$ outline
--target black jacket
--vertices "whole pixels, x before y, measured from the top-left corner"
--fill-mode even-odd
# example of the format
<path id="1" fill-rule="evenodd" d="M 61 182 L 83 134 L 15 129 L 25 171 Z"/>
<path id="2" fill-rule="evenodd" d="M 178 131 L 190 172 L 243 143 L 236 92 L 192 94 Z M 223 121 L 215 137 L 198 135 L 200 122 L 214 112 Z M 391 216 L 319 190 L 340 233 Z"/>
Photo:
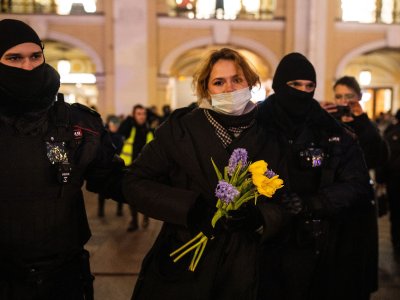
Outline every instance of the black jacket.
<path id="1" fill-rule="evenodd" d="M 350 126 L 354 131 L 357 136 L 360 146 L 363 151 L 366 162 L 369 169 L 374 169 L 381 166 L 387 162 L 389 155 L 389 149 L 387 144 L 379 131 L 378 127 L 369 119 L 367 114 L 364 113 L 359 116 L 355 116 L 353 121 L 345 124 Z"/>
<path id="2" fill-rule="evenodd" d="M 372 195 L 368 172 L 362 153 L 354 134 L 345 128 L 322 109 L 315 100 L 306 118 L 294 124 L 277 103 L 275 97 L 272 96 L 260 104 L 259 122 L 279 137 L 279 148 L 285 155 L 286 168 L 282 175 L 285 182 L 285 192 L 298 194 L 303 201 L 303 212 L 293 216 L 286 229 L 286 240 L 280 244 L 266 248 L 264 257 L 265 275 L 261 284 L 267 299 L 361 299 L 377 288 L 377 233 L 375 209 L 371 201 Z"/>
<path id="3" fill-rule="evenodd" d="M 112 198 L 122 198 L 120 184 L 123 171 L 123 164 L 119 158 L 115 156 L 115 149 L 107 132 L 104 128 L 100 117 L 97 113 L 79 104 L 70 105 L 62 102 L 57 102 L 40 118 L 43 122 L 37 125 L 41 129 L 35 134 L 26 135 L 17 130 L 14 125 L 18 117 L 10 118 L 1 117 L 0 128 L 0 163 L 2 167 L 0 174 L 0 242 L 1 263 L 7 262 L 14 268 L 21 266 L 27 261 L 52 259 L 61 260 L 83 246 L 91 235 L 87 220 L 81 189 L 85 180 L 87 189 L 94 192 L 101 192 Z M 60 156 L 67 154 L 69 164 L 58 163 Z"/>
<path id="4" fill-rule="evenodd" d="M 395 176 L 400 177 L 400 122 L 388 126 L 384 133 L 384 137 L 388 144 L 390 149 L 390 158 L 385 166 L 385 172 L 391 176 Z"/>
<path id="5" fill-rule="evenodd" d="M 220 170 L 227 165 L 231 152 L 223 147 L 212 126 L 207 120 L 203 110 L 199 108 L 192 110 L 185 108 L 174 111 L 168 120 L 161 125 L 156 132 L 155 139 L 144 147 L 140 156 L 133 164 L 124 181 L 124 194 L 128 202 L 134 201 L 139 211 L 151 217 L 165 222 L 155 243 L 145 258 L 132 299 L 256 299 L 259 273 L 259 261 L 261 245 L 277 235 L 283 223 L 283 215 L 282 210 L 273 199 L 261 200 L 257 202 L 264 219 L 265 229 L 262 237 L 258 233 L 242 231 L 231 233 L 224 231 L 208 242 L 206 249 L 195 272 L 188 271 L 190 256 L 174 263 L 168 255 L 199 233 L 191 231 L 188 225 L 188 213 L 198 198 L 211 208 L 215 207 L 216 199 L 214 193 L 218 180 L 211 162 L 212 157 Z M 272 136 L 269 140 L 259 126 L 255 124 L 233 141 L 229 148 L 247 148 L 250 162 L 263 158 L 275 172 L 279 174 L 280 153 Z"/>

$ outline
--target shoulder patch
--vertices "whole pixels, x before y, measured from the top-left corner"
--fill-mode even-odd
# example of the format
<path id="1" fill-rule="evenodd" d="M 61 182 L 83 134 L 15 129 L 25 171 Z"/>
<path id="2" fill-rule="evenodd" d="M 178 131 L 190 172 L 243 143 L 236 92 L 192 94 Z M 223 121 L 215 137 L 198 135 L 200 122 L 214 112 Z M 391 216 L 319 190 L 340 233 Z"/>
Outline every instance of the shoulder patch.
<path id="1" fill-rule="evenodd" d="M 94 116 L 96 117 L 100 117 L 100 114 L 96 111 L 94 110 L 89 107 L 79 103 L 73 103 L 71 106 L 75 107 L 83 111 L 89 112 L 90 113 Z"/>

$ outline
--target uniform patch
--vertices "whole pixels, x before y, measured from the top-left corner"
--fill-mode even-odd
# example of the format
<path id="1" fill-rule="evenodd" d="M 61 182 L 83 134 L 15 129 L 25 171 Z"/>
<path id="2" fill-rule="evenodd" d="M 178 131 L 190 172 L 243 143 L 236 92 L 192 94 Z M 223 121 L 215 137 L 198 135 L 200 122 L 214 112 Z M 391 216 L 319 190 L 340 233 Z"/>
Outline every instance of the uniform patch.
<path id="1" fill-rule="evenodd" d="M 339 143 L 340 141 L 340 137 L 338 136 L 332 136 L 334 137 L 329 137 L 328 141 L 331 142 Z"/>
<path id="2" fill-rule="evenodd" d="M 74 139 L 81 139 L 83 137 L 83 133 L 82 129 L 78 127 L 74 127 L 73 132 Z"/>

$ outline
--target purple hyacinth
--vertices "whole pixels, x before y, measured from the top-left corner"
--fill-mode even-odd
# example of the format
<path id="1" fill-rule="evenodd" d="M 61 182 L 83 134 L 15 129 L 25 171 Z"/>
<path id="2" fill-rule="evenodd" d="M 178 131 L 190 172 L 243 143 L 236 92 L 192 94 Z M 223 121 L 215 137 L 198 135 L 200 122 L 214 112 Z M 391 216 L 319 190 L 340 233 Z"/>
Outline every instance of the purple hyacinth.
<path id="1" fill-rule="evenodd" d="M 239 195 L 239 192 L 235 187 L 223 180 L 220 180 L 216 188 L 215 193 L 216 197 L 220 199 L 227 204 L 231 203 L 233 201 L 235 197 Z"/>
<path id="2" fill-rule="evenodd" d="M 266 177 L 270 179 L 274 177 L 275 175 L 276 177 L 276 173 L 273 171 L 269 169 L 268 169 L 265 174 Z"/>
<path id="3" fill-rule="evenodd" d="M 243 148 L 238 148 L 234 150 L 229 160 L 228 171 L 228 173 L 231 177 L 240 161 L 241 163 L 242 168 L 247 165 L 247 150 Z"/>

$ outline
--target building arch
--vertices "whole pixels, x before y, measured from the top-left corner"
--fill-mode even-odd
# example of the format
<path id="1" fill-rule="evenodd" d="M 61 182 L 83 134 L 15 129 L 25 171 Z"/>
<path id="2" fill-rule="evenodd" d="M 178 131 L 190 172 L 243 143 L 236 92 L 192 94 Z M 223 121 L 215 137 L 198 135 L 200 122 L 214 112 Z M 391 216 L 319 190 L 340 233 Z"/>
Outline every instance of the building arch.
<path id="1" fill-rule="evenodd" d="M 172 50 L 164 59 L 160 65 L 159 74 L 161 76 L 169 76 L 171 68 L 175 62 L 181 55 L 190 50 L 196 48 L 207 46 L 214 44 L 212 37 L 205 37 L 189 41 Z M 271 68 L 274 70 L 279 62 L 278 57 L 270 49 L 259 43 L 253 40 L 246 38 L 233 36 L 230 40 L 230 44 L 235 46 L 239 46 L 252 51 L 261 57 L 262 59 L 271 64 Z"/>
<path id="2" fill-rule="evenodd" d="M 100 76 L 104 74 L 104 65 L 102 62 L 101 58 L 97 52 L 90 46 L 81 40 L 66 34 L 58 32 L 52 31 L 50 31 L 46 36 L 47 39 L 51 39 L 62 42 L 65 42 L 77 47 L 83 51 L 88 55 L 95 65 L 96 67 L 96 78 L 99 74 Z"/>
<path id="3" fill-rule="evenodd" d="M 387 41 L 388 40 L 383 39 L 381 40 L 380 40 L 364 44 L 354 49 L 346 54 L 341 60 L 338 65 L 336 69 L 335 77 L 338 78 L 342 75 L 345 68 L 353 58 L 357 57 L 367 52 L 383 48 L 387 46 L 388 46 Z"/>

